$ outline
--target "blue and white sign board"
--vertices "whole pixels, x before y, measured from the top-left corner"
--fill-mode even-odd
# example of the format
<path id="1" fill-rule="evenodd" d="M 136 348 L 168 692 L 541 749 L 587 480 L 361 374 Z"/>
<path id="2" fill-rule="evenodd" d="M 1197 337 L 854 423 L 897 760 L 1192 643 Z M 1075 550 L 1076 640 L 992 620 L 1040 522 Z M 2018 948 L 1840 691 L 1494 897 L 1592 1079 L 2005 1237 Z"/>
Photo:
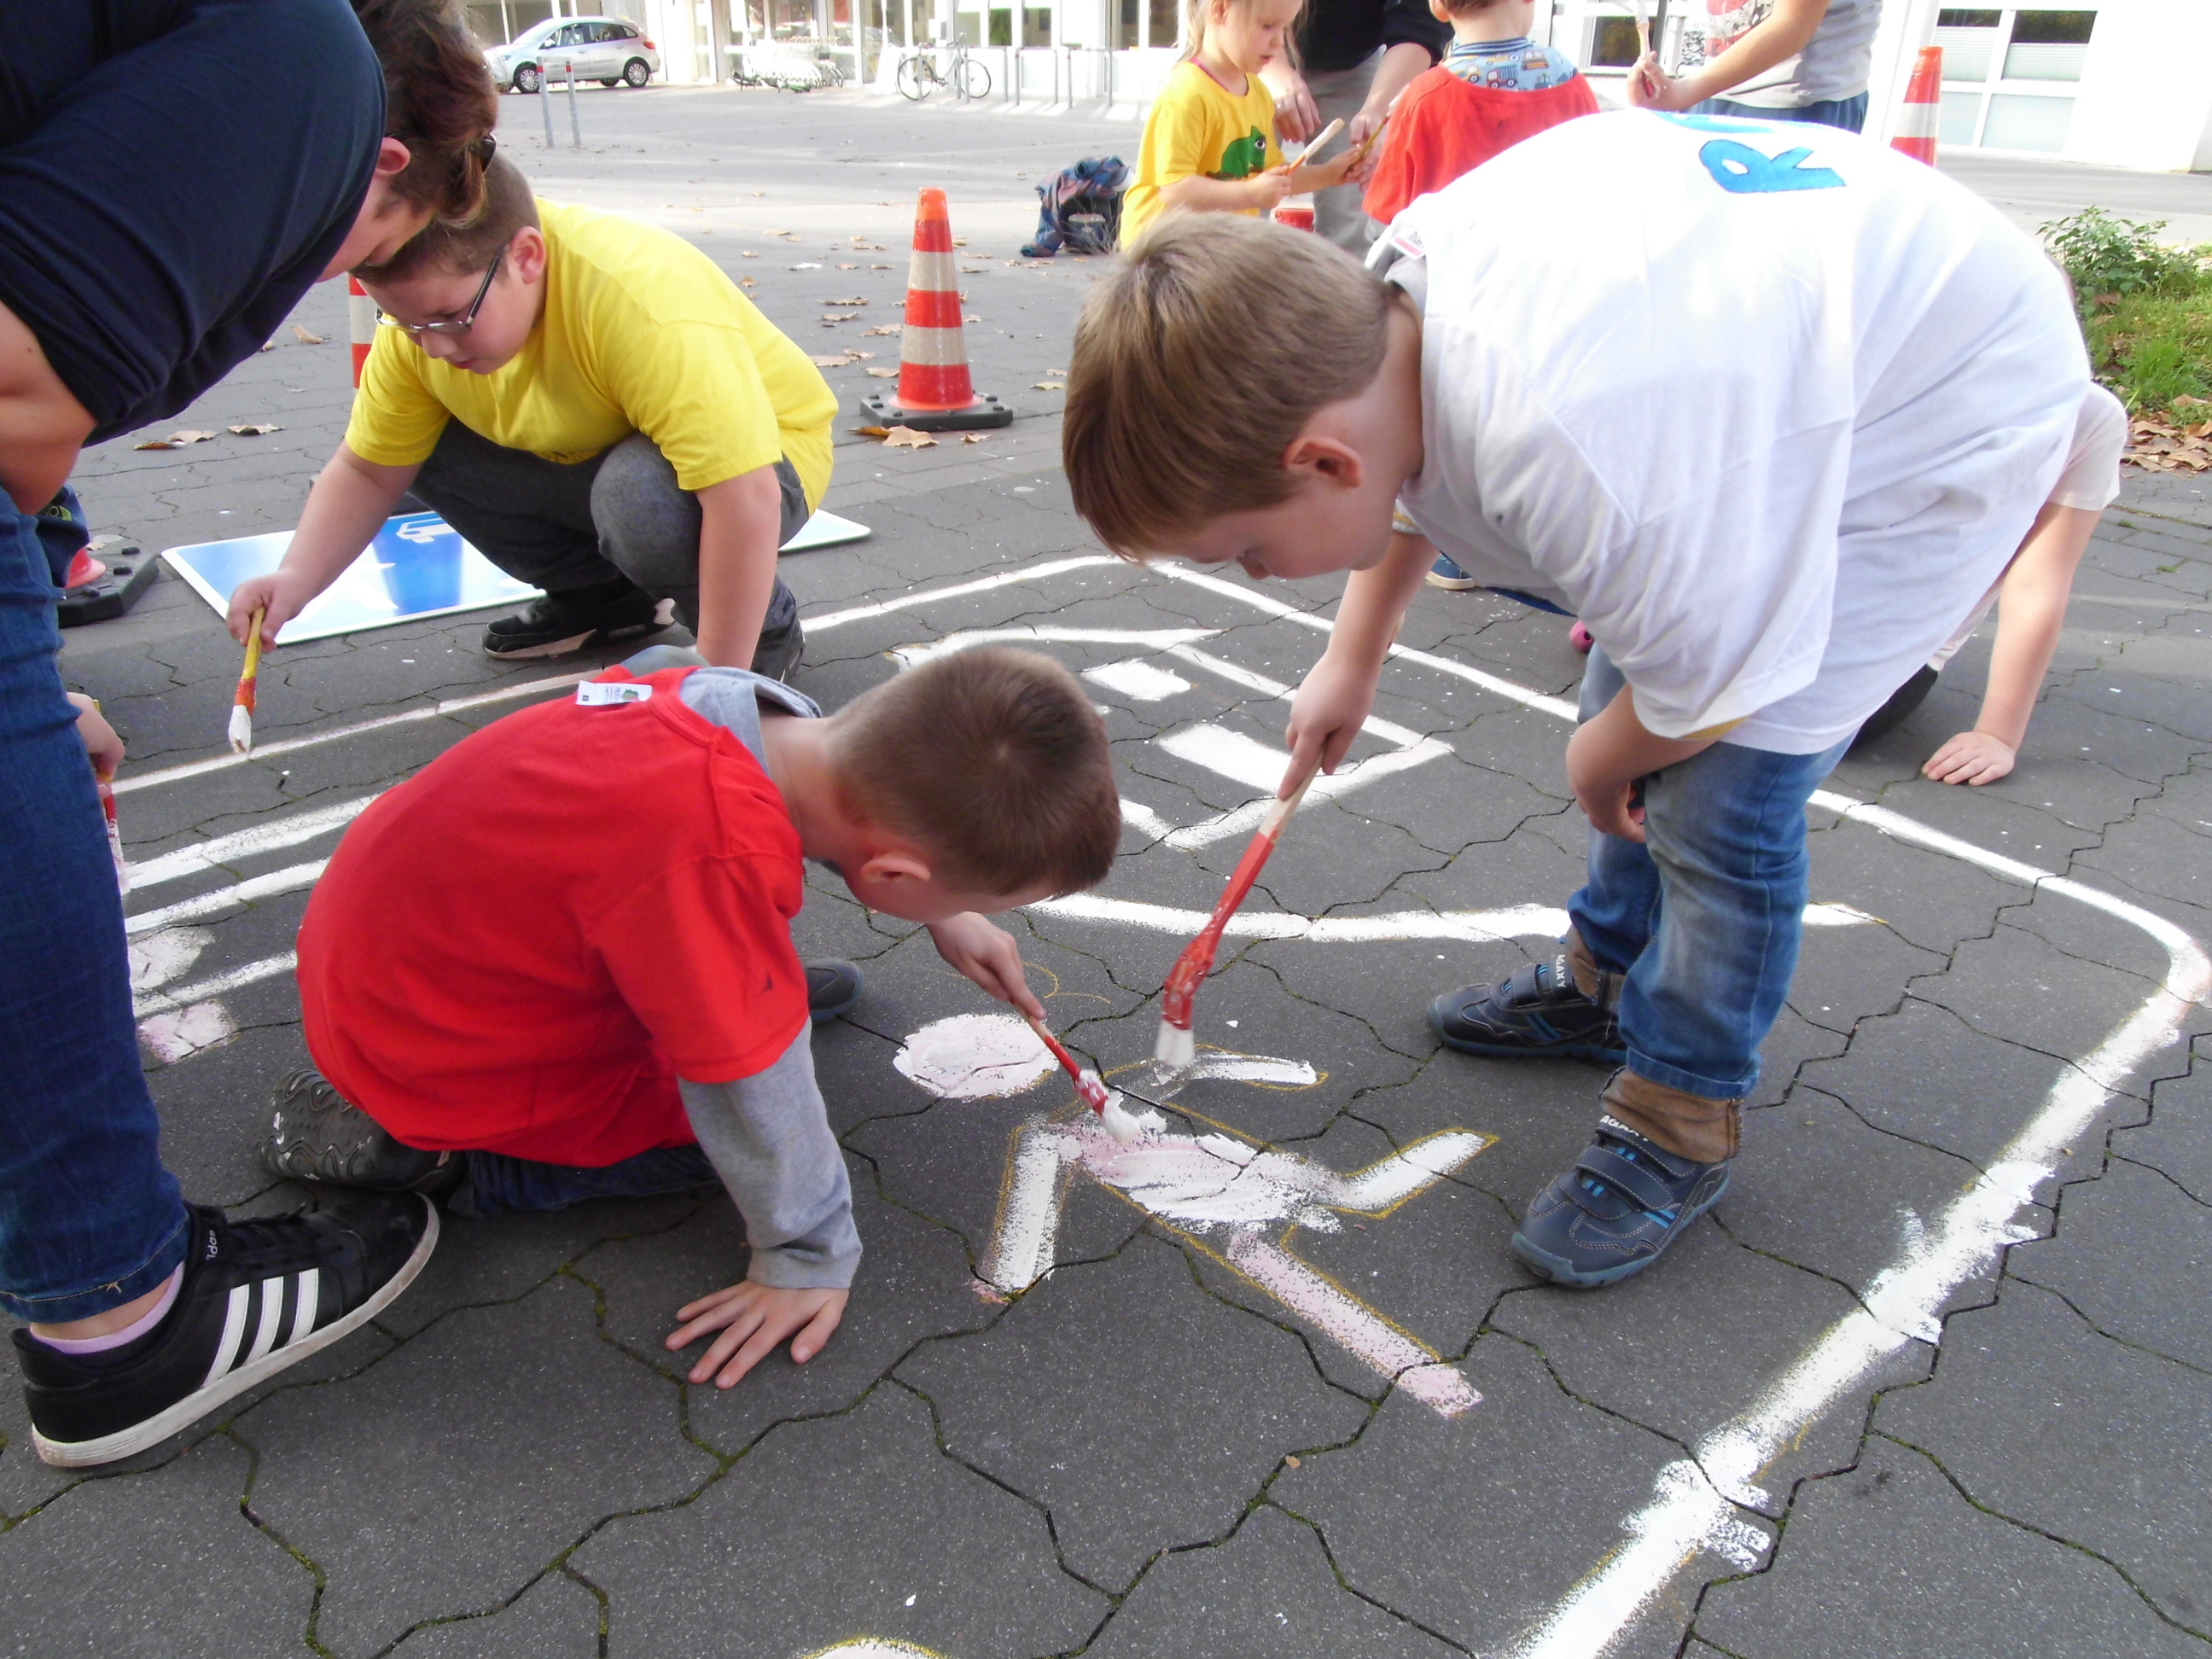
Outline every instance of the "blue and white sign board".
<path id="1" fill-rule="evenodd" d="M 528 603 L 539 590 L 501 571 L 433 512 L 392 517 L 359 558 L 327 589 L 279 631 L 278 644 L 290 644 L 470 611 Z M 293 533 L 283 532 L 168 549 L 161 556 L 219 614 L 227 614 L 230 594 L 246 580 L 276 570 Z M 858 540 L 871 533 L 866 526 L 818 511 L 782 550 L 792 553 Z"/>

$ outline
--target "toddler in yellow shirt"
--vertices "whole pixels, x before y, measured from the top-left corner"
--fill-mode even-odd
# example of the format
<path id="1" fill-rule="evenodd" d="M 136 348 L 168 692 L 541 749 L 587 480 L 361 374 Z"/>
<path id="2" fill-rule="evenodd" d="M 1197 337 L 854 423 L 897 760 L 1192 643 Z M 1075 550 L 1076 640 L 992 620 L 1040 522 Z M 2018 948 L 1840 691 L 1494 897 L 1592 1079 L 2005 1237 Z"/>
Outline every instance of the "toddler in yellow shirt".
<path id="1" fill-rule="evenodd" d="M 1301 10 L 1301 0 L 1187 0 L 1188 54 L 1170 72 L 1148 115 L 1135 179 L 1124 198 L 1121 234 L 1124 246 L 1132 245 L 1148 225 L 1168 208 L 1262 215 L 1288 195 L 1326 189 L 1343 182 L 1357 158 L 1348 150 L 1326 164 L 1280 165 L 1272 95 L 1260 79 L 1261 70 L 1284 54 L 1285 35 Z"/>
<path id="2" fill-rule="evenodd" d="M 501 157 L 488 168 L 485 210 L 464 228 L 433 226 L 384 264 L 356 272 L 382 312 L 344 441 L 316 483 L 279 570 L 240 585 L 230 601 L 231 631 L 241 639 L 259 609 L 266 640 L 345 570 L 410 489 L 500 568 L 547 591 L 526 610 L 489 626 L 483 648 L 498 658 L 549 657 L 647 634 L 680 616 L 708 662 L 785 678 L 803 647 L 794 598 L 776 576 L 776 554 L 819 502 L 830 482 L 835 396 L 800 348 L 779 331 L 705 255 L 674 234 L 614 214 L 536 200 L 520 172 Z"/>

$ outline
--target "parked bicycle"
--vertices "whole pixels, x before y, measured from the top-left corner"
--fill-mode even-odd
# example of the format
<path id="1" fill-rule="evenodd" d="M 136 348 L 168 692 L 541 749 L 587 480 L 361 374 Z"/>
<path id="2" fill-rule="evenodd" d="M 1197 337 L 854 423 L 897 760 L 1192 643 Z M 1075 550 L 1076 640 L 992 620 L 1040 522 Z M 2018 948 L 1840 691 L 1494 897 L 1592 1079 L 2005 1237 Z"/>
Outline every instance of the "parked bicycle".
<path id="1" fill-rule="evenodd" d="M 947 63 L 940 70 L 935 52 L 927 50 L 908 53 L 898 63 L 896 77 L 898 90 L 908 99 L 919 101 L 927 98 L 938 88 L 949 88 L 957 98 L 965 100 L 978 100 L 988 97 L 992 85 L 988 70 L 980 60 L 969 56 L 964 46 L 951 47 Z"/>

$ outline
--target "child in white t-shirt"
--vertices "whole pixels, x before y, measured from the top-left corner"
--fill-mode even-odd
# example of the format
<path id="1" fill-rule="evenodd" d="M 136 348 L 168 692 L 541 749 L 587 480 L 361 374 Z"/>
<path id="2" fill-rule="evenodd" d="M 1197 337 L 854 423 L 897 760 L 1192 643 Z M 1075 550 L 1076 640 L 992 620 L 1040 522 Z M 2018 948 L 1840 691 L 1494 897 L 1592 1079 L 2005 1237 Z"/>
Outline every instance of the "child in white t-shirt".
<path id="1" fill-rule="evenodd" d="M 1617 1064 L 1593 1144 L 1531 1203 L 1513 1248 L 1539 1273 L 1570 1286 L 1607 1285 L 1645 1267 L 1725 1189 L 1762 1042 L 1790 990 L 1808 890 L 1804 805 L 1863 720 L 1936 648 L 2002 572 L 2057 480 L 2090 377 L 2063 282 L 2034 242 L 1955 182 L 1881 146 L 1832 128 L 1620 112 L 1553 127 L 1407 208 L 1363 271 L 1310 237 L 1221 216 L 1162 225 L 1088 301 L 1074 352 L 1062 449 L 1076 504 L 1109 546 L 1293 578 L 1352 571 L 1326 651 L 1292 704 L 1291 786 L 1343 757 L 1365 718 L 1397 627 L 1437 549 L 1484 583 L 1549 599 L 1582 617 L 1595 640 L 1566 770 L 1591 827 L 1589 883 L 1569 902 L 1574 927 L 1556 959 L 1438 999 L 1431 1018 L 1445 1043 L 1478 1054 L 1582 1056 Z M 1422 534 L 1393 536 L 1394 496 Z"/>

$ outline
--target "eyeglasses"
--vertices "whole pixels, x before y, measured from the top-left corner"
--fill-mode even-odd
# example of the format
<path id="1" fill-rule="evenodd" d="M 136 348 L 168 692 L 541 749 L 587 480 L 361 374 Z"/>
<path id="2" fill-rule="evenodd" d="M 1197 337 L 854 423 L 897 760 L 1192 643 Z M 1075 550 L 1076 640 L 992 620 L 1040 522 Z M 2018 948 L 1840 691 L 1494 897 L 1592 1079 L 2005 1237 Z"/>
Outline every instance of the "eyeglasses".
<path id="1" fill-rule="evenodd" d="M 377 320 L 380 326 L 398 329 L 417 339 L 427 333 L 450 337 L 463 336 L 470 332 L 493 283 L 507 250 L 503 246 L 495 255 L 475 296 L 462 316 L 452 320 L 413 324 L 404 322 L 380 311 Z"/>

